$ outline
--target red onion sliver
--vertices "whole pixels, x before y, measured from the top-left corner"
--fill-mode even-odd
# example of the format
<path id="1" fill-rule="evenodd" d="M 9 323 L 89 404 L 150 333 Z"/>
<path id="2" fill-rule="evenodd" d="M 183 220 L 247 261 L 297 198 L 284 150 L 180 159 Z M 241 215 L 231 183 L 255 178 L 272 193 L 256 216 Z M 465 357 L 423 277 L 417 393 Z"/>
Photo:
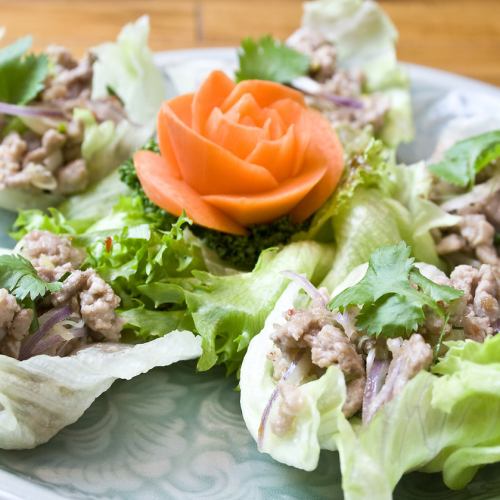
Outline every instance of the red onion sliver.
<path id="1" fill-rule="evenodd" d="M 321 84 L 309 77 L 298 77 L 291 82 L 291 87 L 301 92 L 305 95 L 318 99 L 326 100 L 338 106 L 362 109 L 364 106 L 362 101 L 353 97 L 348 97 L 330 93 L 324 92 Z"/>
<path id="2" fill-rule="evenodd" d="M 40 319 L 45 319 L 44 322 L 36 332 L 28 337 L 22 344 L 18 360 L 24 360 L 32 356 L 37 344 L 44 339 L 44 338 L 56 324 L 67 319 L 72 313 L 70 306 L 65 306 L 60 308 L 51 310 L 43 315 Z"/>
<path id="3" fill-rule="evenodd" d="M 368 355 L 369 356 L 373 354 L 373 359 L 367 373 L 365 389 L 363 396 L 363 405 L 362 418 L 363 424 L 367 424 L 371 419 L 376 411 L 373 407 L 373 403 L 377 395 L 381 390 L 386 378 L 390 363 L 388 359 L 378 359 L 375 353 L 375 349 L 372 349 Z"/>
<path id="4" fill-rule="evenodd" d="M 299 352 L 289 366 L 273 390 L 269 399 L 266 405 L 262 414 L 261 419 L 258 430 L 258 440 L 257 438 L 258 449 L 261 450 L 262 448 L 265 432 L 266 425 L 273 405 L 276 400 L 278 396 L 279 390 L 279 384 L 287 380 L 295 370 L 297 366 L 303 355 L 303 352 Z"/>
<path id="5" fill-rule="evenodd" d="M 52 108 L 45 108 L 33 106 L 23 106 L 0 102 L 0 114 L 4 114 L 14 116 L 21 116 L 42 117 L 60 119 L 66 119 L 65 114 L 61 110 Z"/>
<path id="6" fill-rule="evenodd" d="M 305 292 L 314 300 L 317 300 L 321 303 L 326 307 L 328 300 L 307 278 L 292 271 L 285 270 L 287 271 L 282 271 L 282 274 L 290 279 L 300 285 Z"/>

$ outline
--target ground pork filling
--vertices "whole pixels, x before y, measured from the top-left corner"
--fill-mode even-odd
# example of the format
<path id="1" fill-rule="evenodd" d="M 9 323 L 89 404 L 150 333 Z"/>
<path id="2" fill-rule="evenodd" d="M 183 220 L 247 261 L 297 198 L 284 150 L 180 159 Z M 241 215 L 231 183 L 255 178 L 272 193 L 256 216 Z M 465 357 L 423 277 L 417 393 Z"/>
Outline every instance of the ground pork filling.
<path id="1" fill-rule="evenodd" d="M 449 277 L 431 264 L 418 265 L 423 275 L 439 284 L 448 285 L 463 291 L 465 295 L 449 307 L 449 323 L 444 325 L 442 319 L 427 312 L 425 323 L 407 338 L 376 339 L 366 337 L 353 326 L 359 310 L 351 308 L 342 314 L 328 310 L 322 301 L 313 301 L 308 309 L 289 309 L 284 316 L 284 323 L 276 324 L 271 335 L 274 345 L 268 356 L 273 365 L 273 377 L 278 384 L 279 394 L 276 411 L 270 420 L 272 431 L 278 435 L 284 435 L 293 430 L 296 417 L 303 407 L 304 397 L 300 390 L 301 384 L 320 377 L 328 367 L 336 365 L 343 372 L 346 383 L 346 400 L 342 409 L 345 416 L 349 417 L 361 412 L 364 423 L 370 421 L 378 410 L 402 391 L 406 384 L 421 371 L 429 368 L 433 361 L 435 348 L 444 355 L 443 340 L 466 339 L 482 342 L 486 337 L 496 334 L 500 327 L 500 281 L 492 265 L 484 264 L 478 268 L 468 265 L 461 265 L 455 268 Z M 282 379 L 293 360 L 300 358 L 302 364 L 299 376 Z"/>
<path id="2" fill-rule="evenodd" d="M 458 221 L 456 225 L 434 233 L 437 245 L 437 252 L 454 267 L 460 264 L 469 264 L 479 268 L 481 264 L 492 265 L 497 276 L 500 276 L 500 190 L 492 191 L 485 189 L 480 191 L 481 195 L 476 197 L 471 202 L 462 204 L 460 208 L 455 208 L 447 202 L 443 203 L 442 207 L 451 214 L 458 216 Z M 496 164 L 490 165 L 478 180 L 485 182 L 494 175 L 500 175 L 500 164 L 497 160 Z M 439 201 L 439 183 L 435 189 L 434 197 Z M 480 181 L 477 187 L 482 187 Z"/>
<path id="3" fill-rule="evenodd" d="M 44 299 L 43 303 L 38 306 L 37 312 L 42 323 L 44 317 L 58 311 L 68 310 L 64 320 L 54 325 L 31 351 L 37 354 L 68 355 L 84 345 L 94 342 L 119 342 L 123 323 L 115 311 L 120 306 L 120 299 L 109 285 L 91 267 L 84 270 L 79 269 L 85 258 L 84 252 L 72 245 L 70 239 L 44 231 L 34 231 L 29 233 L 19 242 L 18 249 L 22 255 L 30 261 L 41 278 L 51 283 L 63 278 L 62 288 Z M 22 348 L 31 342 L 36 333 L 30 334 L 34 314 L 32 309 L 23 309 L 17 302 L 14 296 L 4 289 L 0 289 L 0 354 L 10 356 L 19 359 Z M 79 335 L 73 339 L 61 328 L 61 324 L 69 320 L 78 329 Z M 56 342 L 47 342 L 49 336 L 63 336 Z M 41 352 L 41 346 L 47 346 Z"/>
<path id="4" fill-rule="evenodd" d="M 98 123 L 109 119 L 116 121 L 125 117 L 123 107 L 118 99 L 112 96 L 98 101 L 91 100 L 91 88 L 93 73 L 92 65 L 94 61 L 92 54 L 87 54 L 79 62 L 64 48 L 57 46 L 51 46 L 45 51 L 52 63 L 53 70 L 47 78 L 43 89 L 37 98 L 31 105 L 59 109 L 68 118 L 52 122 L 42 134 L 29 129 L 22 132 L 12 132 L 7 134 L 0 143 L 0 190 L 10 188 L 67 195 L 77 193 L 86 189 L 90 181 L 89 169 L 87 163 L 82 157 L 82 145 L 84 138 L 84 124 L 73 116 L 73 110 L 78 107 L 91 110 Z"/>
<path id="5" fill-rule="evenodd" d="M 383 125 L 385 116 L 389 108 L 389 103 L 383 95 L 377 93 L 363 94 L 364 75 L 359 71 L 340 68 L 337 59 L 337 51 L 335 45 L 327 40 L 319 33 L 307 29 L 303 29 L 290 40 L 290 45 L 297 50 L 307 55 L 311 60 L 310 76 L 320 84 L 321 94 L 328 95 L 333 95 L 358 101 L 361 106 L 352 106 L 340 105 L 327 99 L 312 97 L 308 98 L 308 104 L 322 112 L 334 126 L 348 124 L 356 129 L 362 129 L 369 125 L 377 132 Z"/>

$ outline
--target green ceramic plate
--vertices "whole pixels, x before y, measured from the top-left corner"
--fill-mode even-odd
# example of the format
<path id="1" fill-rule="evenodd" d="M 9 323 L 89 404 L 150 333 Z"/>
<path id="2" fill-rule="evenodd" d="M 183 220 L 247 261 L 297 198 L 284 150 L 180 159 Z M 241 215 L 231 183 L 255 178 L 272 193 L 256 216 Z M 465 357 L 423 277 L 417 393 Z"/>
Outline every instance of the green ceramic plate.
<path id="1" fill-rule="evenodd" d="M 164 369 L 158 369 L 128 382 L 116 382 L 112 389 L 99 398 L 78 422 L 64 430 L 50 442 L 34 450 L 15 452 L 0 452 L 0 499 L 30 499 L 51 500 L 63 498 L 92 499 L 96 498 L 152 500 L 157 499 L 342 499 L 341 478 L 337 453 L 324 453 L 316 472 L 307 473 L 284 466 L 259 453 L 242 420 L 235 380 L 225 378 L 222 372 L 197 374 L 191 362 Z M 500 116 L 500 91 L 492 87 L 430 69 L 408 66 L 412 78 L 418 137 L 414 144 L 402 149 L 401 156 L 408 161 L 427 155 L 433 150 L 439 133 L 462 117 L 488 118 L 490 112 Z M 465 490 L 453 493 L 444 486 L 439 475 L 412 473 L 403 478 L 394 494 L 397 499 L 450 499 L 455 500 L 500 498 L 500 466 L 491 466 L 483 469 Z M 207 50 L 203 51 L 183 51 L 158 55 L 158 63 L 170 70 L 171 93 L 182 80 L 184 87 L 194 86 L 204 74 L 214 67 L 230 67 L 234 62 L 234 50 Z M 12 215 L 0 211 L 0 247 L 13 244 L 6 236 L 13 219 Z"/>

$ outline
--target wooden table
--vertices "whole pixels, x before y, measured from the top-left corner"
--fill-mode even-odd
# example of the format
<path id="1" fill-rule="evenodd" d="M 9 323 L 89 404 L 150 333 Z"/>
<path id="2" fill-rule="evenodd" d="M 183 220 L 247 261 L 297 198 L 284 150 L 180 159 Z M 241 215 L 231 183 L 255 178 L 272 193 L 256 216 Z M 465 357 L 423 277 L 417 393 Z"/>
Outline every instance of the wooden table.
<path id="1" fill-rule="evenodd" d="M 50 43 L 59 43 L 80 54 L 88 47 L 113 38 L 123 24 L 145 13 L 150 14 L 152 25 L 151 45 L 155 51 L 185 47 L 237 45 L 243 35 L 257 36 L 268 33 L 284 38 L 300 24 L 301 0 L 0 0 L 0 25 L 7 27 L 7 41 L 31 32 L 35 39 L 35 46 L 38 50 Z M 500 0 L 380 0 L 382 5 L 390 15 L 400 31 L 399 56 L 401 60 L 442 68 L 500 85 Z"/>

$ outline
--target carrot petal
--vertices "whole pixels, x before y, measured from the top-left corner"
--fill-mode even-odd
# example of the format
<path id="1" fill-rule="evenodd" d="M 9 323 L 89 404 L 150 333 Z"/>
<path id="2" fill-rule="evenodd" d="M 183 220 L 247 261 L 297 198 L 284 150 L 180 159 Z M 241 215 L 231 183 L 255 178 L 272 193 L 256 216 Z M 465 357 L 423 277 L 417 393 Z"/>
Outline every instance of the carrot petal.
<path id="1" fill-rule="evenodd" d="M 228 233 L 242 235 L 246 235 L 246 230 L 231 218 L 202 199 L 198 193 L 181 180 L 170 175 L 170 169 L 164 157 L 149 151 L 137 151 L 134 156 L 134 163 L 138 177 L 146 194 L 151 201 L 172 215 L 179 216 L 184 209 L 186 213 L 195 223 L 209 228 Z"/>
<path id="2" fill-rule="evenodd" d="M 266 167 L 273 175 L 277 181 L 281 182 L 290 177 L 292 173 L 296 151 L 296 137 L 294 125 L 291 125 L 286 134 L 279 139 L 275 140 L 264 140 L 260 141 L 246 159 L 248 162 Z"/>
<path id="3" fill-rule="evenodd" d="M 225 149 L 230 151 L 240 158 L 244 160 L 254 148 L 259 141 L 270 138 L 269 125 L 262 127 L 251 126 L 237 123 L 228 119 L 227 115 L 222 114 L 220 108 L 214 108 L 206 124 L 205 135 L 208 139 L 219 145 Z"/>
<path id="4" fill-rule="evenodd" d="M 227 214 L 230 214 L 233 219 L 244 226 L 269 222 L 289 213 L 292 208 L 311 191 L 324 175 L 326 171 L 326 167 L 310 168 L 295 178 L 286 180 L 277 188 L 269 192 L 248 196 L 220 195 L 211 195 L 203 196 L 203 199 Z"/>
<path id="5" fill-rule="evenodd" d="M 227 97 L 237 85 L 226 75 L 222 71 L 216 70 L 211 73 L 205 80 L 195 95 L 192 103 L 193 115 L 192 126 L 195 131 L 202 134 L 205 134 L 205 125 L 212 110 L 217 107 L 220 107 Z"/>
<path id="6" fill-rule="evenodd" d="M 162 155 L 166 160 L 166 164 L 170 170 L 171 174 L 178 178 L 181 178 L 181 174 L 174 152 L 172 148 L 170 139 L 166 128 L 166 124 L 159 113 L 157 122 L 157 126 L 160 150 Z M 169 100 L 169 104 L 173 111 L 187 126 L 190 126 L 192 119 L 192 108 L 193 94 L 185 94 Z"/>
<path id="7" fill-rule="evenodd" d="M 287 98 L 292 100 L 305 107 L 305 102 L 302 94 L 290 88 L 274 82 L 258 80 L 247 80 L 237 84 L 221 105 L 221 109 L 224 113 L 233 106 L 246 94 L 251 94 L 260 107 L 264 108 L 269 106 L 276 101 L 282 99 Z"/>
<path id="8" fill-rule="evenodd" d="M 343 159 L 343 148 L 337 136 L 329 122 L 321 115 L 316 112 L 311 112 L 310 117 L 312 124 L 312 130 L 314 130 L 314 140 L 311 141 L 306 153 L 304 163 L 311 164 L 326 165 L 326 170 L 322 179 L 316 185 L 291 212 L 291 217 L 294 222 L 301 222 L 306 219 L 322 206 L 334 190 L 338 183 L 342 174 L 344 164 Z"/>

